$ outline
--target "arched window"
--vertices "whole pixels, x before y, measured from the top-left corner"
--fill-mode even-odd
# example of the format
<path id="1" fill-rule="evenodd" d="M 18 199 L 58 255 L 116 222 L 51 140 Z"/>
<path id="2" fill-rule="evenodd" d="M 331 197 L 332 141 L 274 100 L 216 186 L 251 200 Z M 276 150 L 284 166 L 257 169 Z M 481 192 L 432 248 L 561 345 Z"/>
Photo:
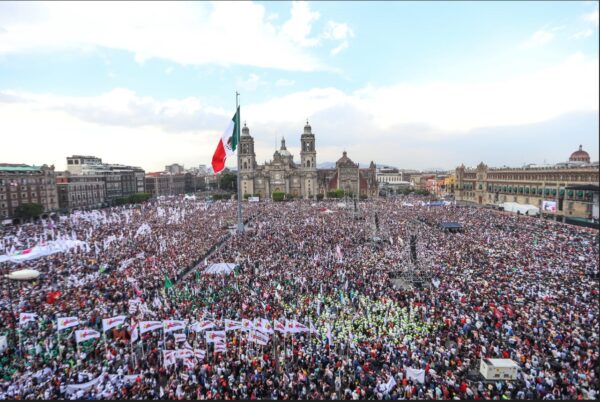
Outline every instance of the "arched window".
<path id="1" fill-rule="evenodd" d="M 247 169 L 248 165 L 247 167 L 247 162 L 245 161 L 243 165 L 244 169 Z"/>
<path id="2" fill-rule="evenodd" d="M 306 167 L 310 167 L 310 160 L 307 160 L 306 165 Z"/>

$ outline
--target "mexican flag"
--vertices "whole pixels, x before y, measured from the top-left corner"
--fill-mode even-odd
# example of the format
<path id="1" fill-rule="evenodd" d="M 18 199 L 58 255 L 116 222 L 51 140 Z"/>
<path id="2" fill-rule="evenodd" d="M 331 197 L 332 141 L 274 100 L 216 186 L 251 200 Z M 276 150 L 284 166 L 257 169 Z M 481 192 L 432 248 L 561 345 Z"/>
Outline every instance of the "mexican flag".
<path id="1" fill-rule="evenodd" d="M 212 167 L 215 174 L 221 172 L 225 166 L 226 159 L 234 155 L 236 151 L 239 140 L 239 134 L 240 126 L 239 122 L 240 118 L 240 109 L 238 106 L 236 113 L 229 124 L 227 128 L 224 132 L 221 139 L 220 139 L 212 159 Z"/>

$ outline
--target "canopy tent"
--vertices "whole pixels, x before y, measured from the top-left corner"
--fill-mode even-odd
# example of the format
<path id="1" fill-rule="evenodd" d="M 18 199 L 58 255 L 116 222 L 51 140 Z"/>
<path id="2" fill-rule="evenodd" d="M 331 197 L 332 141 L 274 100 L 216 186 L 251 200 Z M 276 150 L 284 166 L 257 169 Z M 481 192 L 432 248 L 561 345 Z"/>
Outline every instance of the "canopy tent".
<path id="1" fill-rule="evenodd" d="M 515 213 L 519 212 L 525 215 L 534 216 L 539 215 L 540 209 L 534 205 L 528 204 L 521 204 L 514 202 L 505 202 L 499 206 L 504 209 L 502 210 Z"/>
<path id="2" fill-rule="evenodd" d="M 227 275 L 234 271 L 234 269 L 239 265 L 232 263 L 216 263 L 208 266 L 204 271 L 205 274 L 210 274 L 214 275 L 223 274 Z"/>

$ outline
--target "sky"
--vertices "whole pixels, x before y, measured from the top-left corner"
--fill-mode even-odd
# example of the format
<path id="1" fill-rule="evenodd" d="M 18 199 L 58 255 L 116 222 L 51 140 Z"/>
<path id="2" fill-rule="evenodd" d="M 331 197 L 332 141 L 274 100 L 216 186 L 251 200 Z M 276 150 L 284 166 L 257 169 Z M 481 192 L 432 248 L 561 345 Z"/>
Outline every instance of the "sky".
<path id="1" fill-rule="evenodd" d="M 384 164 L 408 169 L 453 169 L 459 165 L 520 166 L 526 163 L 553 163 L 565 161 L 581 143 L 597 162 L 599 143 L 599 2 L 439 2 L 24 2 L 0 1 L 0 163 L 53 164 L 58 171 L 66 169 L 66 156 L 77 154 L 98 156 L 106 162 L 140 166 L 147 171 L 160 171 L 168 164 L 181 163 L 187 168 L 210 163 L 219 138 L 235 112 L 235 91 L 240 93 L 241 116 L 254 138 L 258 164 L 271 159 L 283 136 L 288 149 L 299 161 L 300 137 L 307 118 L 316 134 L 317 163 L 337 161 L 345 149 L 355 162 Z M 235 168 L 234 159 L 226 164 Z"/>

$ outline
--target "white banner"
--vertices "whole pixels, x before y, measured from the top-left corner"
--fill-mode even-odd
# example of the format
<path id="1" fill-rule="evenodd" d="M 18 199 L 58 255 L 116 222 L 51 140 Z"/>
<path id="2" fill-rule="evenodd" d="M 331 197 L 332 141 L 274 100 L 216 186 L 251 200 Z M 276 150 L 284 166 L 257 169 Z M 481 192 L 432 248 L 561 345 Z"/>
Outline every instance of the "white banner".
<path id="1" fill-rule="evenodd" d="M 140 334 L 143 334 L 147 332 L 153 331 L 157 329 L 162 329 L 163 325 L 162 321 L 144 321 L 140 322 Z"/>
<path id="2" fill-rule="evenodd" d="M 237 321 L 226 319 L 224 321 L 225 327 L 225 331 L 228 331 L 240 329 L 242 328 L 242 323 L 241 321 Z"/>
<path id="3" fill-rule="evenodd" d="M 406 375 L 408 379 L 415 380 L 422 384 L 425 382 L 425 370 L 421 369 L 415 369 L 408 367 L 405 366 Z"/>
<path id="4" fill-rule="evenodd" d="M 103 332 L 105 332 L 111 329 L 123 324 L 127 317 L 128 316 L 121 315 L 120 316 L 116 316 L 111 318 L 105 319 L 102 320 Z"/>
<path id="5" fill-rule="evenodd" d="M 185 321 L 177 320 L 163 320 L 163 328 L 165 333 L 168 333 L 180 330 L 184 330 L 186 325 Z"/>
<path id="6" fill-rule="evenodd" d="M 80 343 L 91 339 L 99 338 L 101 335 L 99 332 L 91 329 L 85 329 L 81 330 L 76 330 L 75 333 L 76 343 Z"/>
<path id="7" fill-rule="evenodd" d="M 76 317 L 61 317 L 57 319 L 57 330 L 60 331 L 60 330 L 72 327 L 79 325 L 79 319 Z"/>
<path id="8" fill-rule="evenodd" d="M 22 325 L 28 322 L 31 322 L 36 321 L 36 320 L 38 316 L 36 313 L 20 313 L 19 322 L 20 325 Z"/>
<path id="9" fill-rule="evenodd" d="M 213 343 L 219 341 L 219 340 L 224 341 L 226 338 L 226 332 L 224 331 L 207 331 L 205 337 L 206 335 L 206 342 L 209 343 Z"/>
<path id="10" fill-rule="evenodd" d="M 0 256 L 0 263 L 8 261 L 16 263 L 31 260 L 61 252 L 65 252 L 75 247 L 81 246 L 82 248 L 87 245 L 87 243 L 79 240 L 57 240 L 44 243 L 43 242 L 31 248 Z"/>

